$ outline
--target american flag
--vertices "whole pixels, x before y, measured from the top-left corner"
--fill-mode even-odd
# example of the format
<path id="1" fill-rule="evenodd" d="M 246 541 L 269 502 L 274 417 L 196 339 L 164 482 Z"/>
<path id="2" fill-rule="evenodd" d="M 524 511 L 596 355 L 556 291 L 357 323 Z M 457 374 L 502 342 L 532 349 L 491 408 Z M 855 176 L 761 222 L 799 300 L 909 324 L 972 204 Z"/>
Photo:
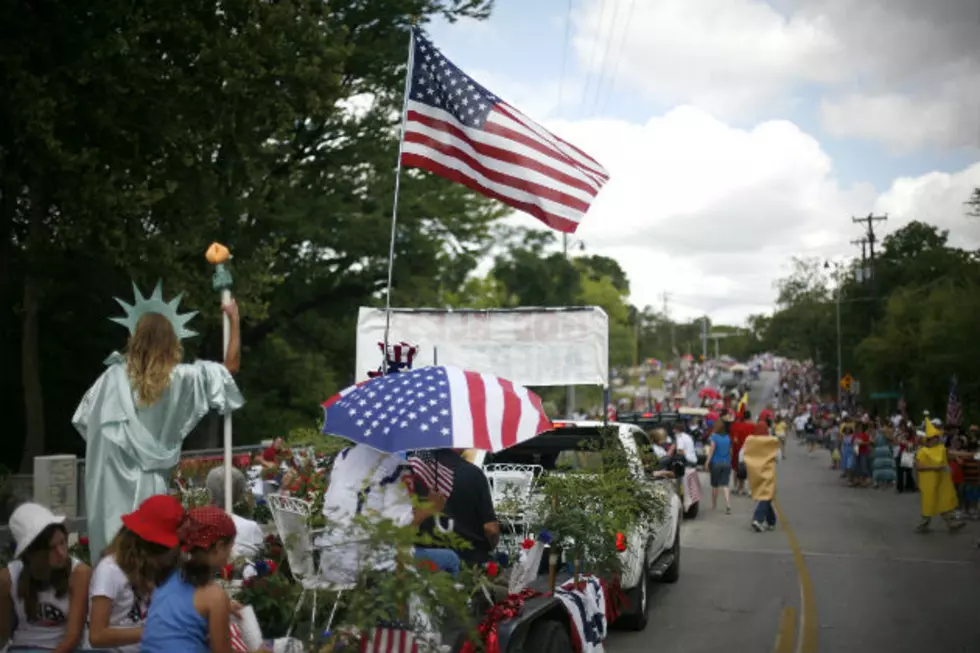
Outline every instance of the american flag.
<path id="1" fill-rule="evenodd" d="M 413 632 L 405 629 L 385 626 L 374 628 L 365 636 L 361 638 L 360 653 L 419 653 L 419 647 Z"/>
<path id="2" fill-rule="evenodd" d="M 525 388 L 496 376 L 463 370 L 452 366 L 435 366 L 376 378 L 348 388 L 325 403 L 324 433 L 339 436 L 390 453 L 428 449 L 474 449 L 497 451 L 513 446 L 551 428 L 551 424 L 544 412 L 539 397 Z"/>
<path id="3" fill-rule="evenodd" d="M 409 453 L 408 462 L 416 476 L 424 485 L 432 491 L 447 497 L 451 494 L 454 482 L 454 473 L 451 467 L 439 461 L 436 454 L 428 450 L 420 450 Z"/>
<path id="4" fill-rule="evenodd" d="M 238 625 L 234 623 L 230 623 L 230 637 L 232 650 L 238 653 L 248 653 L 249 649 L 243 637 L 240 629 Z"/>
<path id="5" fill-rule="evenodd" d="M 415 30 L 413 37 L 411 80 L 407 101 L 407 119 L 401 160 L 404 165 L 426 169 L 537 218 L 555 230 L 573 234 L 594 199 L 609 177 L 603 166 L 581 150 L 543 128 L 465 74 L 444 56 L 423 36 Z"/>
<path id="6" fill-rule="evenodd" d="M 957 396 L 957 380 L 955 376 L 951 378 L 946 414 L 946 424 L 956 426 L 960 426 L 962 421 L 962 414 Z"/>

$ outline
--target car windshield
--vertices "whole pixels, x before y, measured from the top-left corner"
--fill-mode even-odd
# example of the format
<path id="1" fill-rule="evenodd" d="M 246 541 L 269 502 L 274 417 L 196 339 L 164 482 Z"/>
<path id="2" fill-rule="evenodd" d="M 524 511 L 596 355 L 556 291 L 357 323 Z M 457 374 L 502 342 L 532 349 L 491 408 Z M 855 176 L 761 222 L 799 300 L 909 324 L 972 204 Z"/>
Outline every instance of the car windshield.
<path id="1" fill-rule="evenodd" d="M 602 454 L 597 450 L 600 446 L 602 436 L 600 427 L 565 427 L 543 433 L 529 441 L 506 450 L 488 455 L 485 462 L 493 464 L 507 464 L 540 465 L 545 470 L 568 469 L 588 471 L 598 471 L 602 469 Z"/>

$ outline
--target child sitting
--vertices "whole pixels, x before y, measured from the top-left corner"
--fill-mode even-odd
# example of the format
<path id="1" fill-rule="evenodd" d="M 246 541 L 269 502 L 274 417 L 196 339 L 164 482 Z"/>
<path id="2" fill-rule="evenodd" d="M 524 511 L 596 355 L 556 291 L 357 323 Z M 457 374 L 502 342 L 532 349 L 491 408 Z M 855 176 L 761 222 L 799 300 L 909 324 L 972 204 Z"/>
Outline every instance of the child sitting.
<path id="1" fill-rule="evenodd" d="M 135 512 L 122 516 L 122 525 L 93 572 L 90 593 L 90 643 L 93 648 L 110 649 L 116 653 L 135 653 L 139 651 L 139 645 L 151 595 L 155 587 L 173 571 L 179 551 L 178 530 L 185 516 L 185 512 L 179 501 L 168 495 L 154 495 L 145 500 Z"/>
<path id="2" fill-rule="evenodd" d="M 232 653 L 230 634 L 230 614 L 239 612 L 241 606 L 230 600 L 226 592 L 215 580 L 218 573 L 229 561 L 236 534 L 234 522 L 225 512 L 213 505 L 190 510 L 180 532 L 181 548 L 185 554 L 176 571 L 154 591 L 151 604 L 143 630 L 140 653 Z"/>

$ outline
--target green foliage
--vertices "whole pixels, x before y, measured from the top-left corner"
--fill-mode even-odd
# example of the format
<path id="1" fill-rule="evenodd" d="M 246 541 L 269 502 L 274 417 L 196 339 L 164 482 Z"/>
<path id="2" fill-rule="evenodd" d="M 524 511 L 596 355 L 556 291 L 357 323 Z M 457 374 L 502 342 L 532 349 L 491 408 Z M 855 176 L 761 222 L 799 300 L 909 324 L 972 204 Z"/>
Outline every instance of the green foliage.
<path id="1" fill-rule="evenodd" d="M 631 460 L 619 442 L 617 431 L 611 428 L 604 430 L 601 438 L 590 440 L 584 444 L 582 453 L 597 462 L 594 466 L 560 469 L 544 475 L 540 480 L 541 504 L 531 513 L 536 515 L 534 530 L 551 532 L 553 543 L 564 551 L 566 560 L 579 561 L 580 568 L 601 575 L 615 574 L 621 572 L 622 562 L 617 546 L 617 534 L 631 534 L 643 525 L 653 523 L 663 518 L 666 505 L 665 496 L 657 491 L 653 483 L 638 483 L 636 479 L 643 465 L 642 460 Z"/>
<path id="2" fill-rule="evenodd" d="M 162 277 L 167 294 L 186 291 L 186 307 L 202 311 L 194 324 L 202 336 L 187 343 L 187 357 L 219 357 L 220 317 L 202 251 L 215 238 L 233 249 L 234 291 L 243 313 L 243 369 L 238 379 L 249 402 L 236 417 L 236 439 L 253 442 L 318 417 L 318 404 L 353 377 L 352 340 L 357 306 L 377 304 L 385 280 L 400 99 L 411 19 L 486 17 L 491 0 L 396 0 L 385 3 L 234 0 L 221 6 L 194 0 L 179 7 L 152 0 L 138 6 L 95 0 L 84 7 L 23 12 L 21 6 L 0 7 L 0 93 L 5 99 L 0 111 L 0 298 L 18 309 L 0 318 L 4 359 L 22 363 L 4 366 L 0 378 L 5 413 L 14 432 L 26 431 L 34 450 L 81 451 L 82 442 L 70 426 L 70 415 L 109 351 L 123 347 L 125 333 L 105 321 L 115 310 L 111 295 L 127 293 L 129 277 L 146 286 Z M 441 293 L 456 293 L 490 240 L 489 224 L 502 213 L 499 205 L 428 173 L 409 171 L 402 182 L 395 278 L 399 305 L 433 304 Z M 199 436 L 218 435 L 205 423 Z"/>

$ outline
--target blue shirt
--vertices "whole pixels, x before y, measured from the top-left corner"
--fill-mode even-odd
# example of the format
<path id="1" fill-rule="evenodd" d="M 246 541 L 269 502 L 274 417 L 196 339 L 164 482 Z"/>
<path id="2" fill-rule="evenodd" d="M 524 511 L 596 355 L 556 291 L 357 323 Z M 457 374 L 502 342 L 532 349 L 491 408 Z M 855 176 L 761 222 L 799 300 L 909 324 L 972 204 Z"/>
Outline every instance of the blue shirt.
<path id="1" fill-rule="evenodd" d="M 139 653 L 210 653 L 208 640 L 208 622 L 195 609 L 193 601 L 196 588 L 185 581 L 179 571 L 174 571 L 168 579 L 153 592 L 149 610 L 143 628 Z"/>
<path id="2" fill-rule="evenodd" d="M 729 436 L 715 433 L 711 435 L 710 441 L 716 446 L 712 457 L 708 464 L 731 464 L 731 441 Z"/>

